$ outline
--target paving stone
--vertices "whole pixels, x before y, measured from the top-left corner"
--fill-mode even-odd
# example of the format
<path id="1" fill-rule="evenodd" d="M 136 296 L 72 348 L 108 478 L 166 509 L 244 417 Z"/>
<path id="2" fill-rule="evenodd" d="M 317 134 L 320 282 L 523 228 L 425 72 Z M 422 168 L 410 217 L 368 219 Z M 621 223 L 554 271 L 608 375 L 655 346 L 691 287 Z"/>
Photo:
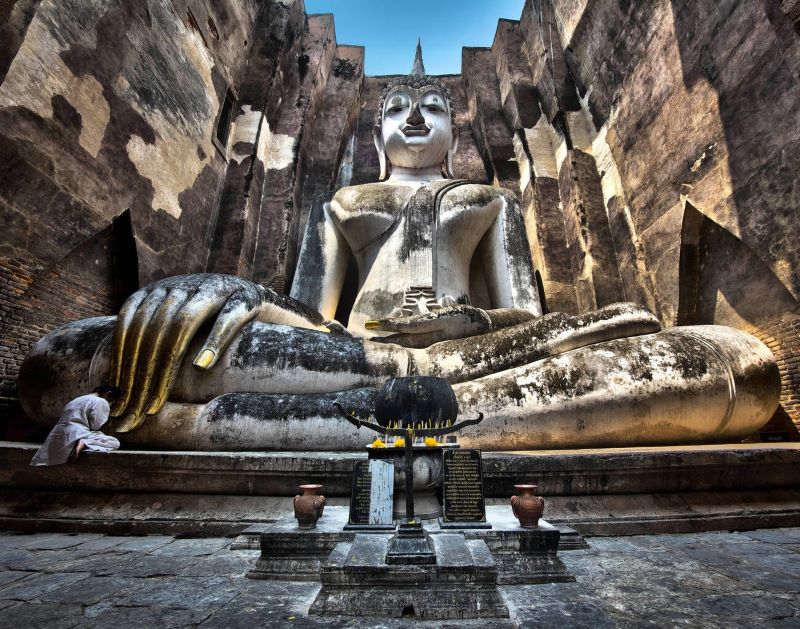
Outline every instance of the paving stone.
<path id="1" fill-rule="evenodd" d="M 737 557 L 748 559 L 753 556 L 776 555 L 784 555 L 790 557 L 795 557 L 795 552 L 780 545 L 772 544 L 752 540 L 748 542 L 742 542 L 738 541 L 725 544 L 717 544 L 709 547 L 715 548 Z"/>
<path id="2" fill-rule="evenodd" d="M 0 550 L 0 567 L 12 570 L 19 570 L 24 563 L 33 557 L 33 553 L 24 549 L 14 548 L 8 548 Z"/>
<path id="3" fill-rule="evenodd" d="M 58 550 L 70 548 L 77 546 L 88 541 L 100 538 L 103 535 L 95 534 L 41 534 L 31 536 L 32 538 L 24 547 L 31 550 Z"/>
<path id="4" fill-rule="evenodd" d="M 739 581 L 728 576 L 722 575 L 711 568 L 706 568 L 698 566 L 697 568 L 686 567 L 682 570 L 672 570 L 668 568 L 662 571 L 653 571 L 647 581 L 654 586 L 660 586 L 670 591 L 675 592 L 687 590 L 697 594 L 708 594 L 716 592 L 723 593 L 741 591 L 741 585 Z"/>
<path id="5" fill-rule="evenodd" d="M 225 554 L 219 554 L 208 557 L 198 558 L 179 574 L 183 576 L 243 576 L 252 568 L 259 556 L 259 551 L 234 551 L 228 552 L 220 551 Z"/>
<path id="6" fill-rule="evenodd" d="M 129 537 L 119 536 L 103 536 L 83 543 L 74 548 L 77 550 L 101 551 L 117 547 L 131 540 Z"/>
<path id="7" fill-rule="evenodd" d="M 692 607 L 697 610 L 721 618 L 750 618 L 751 622 L 760 619 L 777 619 L 795 615 L 798 609 L 784 599 L 765 593 L 760 596 L 749 594 L 732 594 L 696 597 L 692 602 Z"/>
<path id="8" fill-rule="evenodd" d="M 297 609 L 297 602 L 282 596 L 270 595 L 266 593 L 259 597 L 247 596 L 239 596 L 217 611 L 208 619 L 199 626 L 204 629 L 243 629 L 251 627 L 276 627 L 283 623 L 291 623 L 290 617 L 296 618 L 302 616 L 301 612 Z M 319 586 L 308 583 L 309 597 L 318 591 Z M 367 626 L 362 620 L 362 626 Z"/>
<path id="9" fill-rule="evenodd" d="M 243 575 L 259 552 L 227 550 L 230 539 L 175 539 L 167 535 L 132 538 L 101 536 L 64 549 L 35 550 L 34 536 L 0 536 L 0 564 L 37 566 L 36 572 L 16 568 L 0 573 L 0 625 L 23 629 L 30 627 L 169 627 L 200 626 L 207 628 L 289 627 L 297 629 L 352 627 L 398 629 L 410 627 L 444 629 L 442 624 L 415 621 L 324 617 L 307 617 L 308 608 L 319 588 L 318 583 L 271 582 L 246 579 Z M 501 589 L 519 627 L 694 627 L 800 627 L 800 559 L 792 543 L 778 544 L 777 540 L 791 540 L 800 529 L 789 529 L 763 539 L 737 533 L 591 538 L 592 548 L 558 554 L 577 578 L 577 582 L 527 586 L 506 586 Z M 451 629 L 511 626 L 506 623 L 467 622 L 451 623 Z M 64 544 L 49 539 L 43 545 Z M 83 605 L 83 617 L 76 614 Z"/>
<path id="10" fill-rule="evenodd" d="M 171 536 L 157 535 L 147 535 L 138 537 L 128 538 L 128 541 L 116 547 L 120 550 L 143 552 L 149 552 L 167 544 L 172 542 L 175 538 Z"/>
<path id="11" fill-rule="evenodd" d="M 633 553 L 640 553 L 642 548 L 628 540 L 616 537 L 601 538 L 595 537 L 586 540 L 593 549 L 607 553 L 610 552 Z"/>
<path id="12" fill-rule="evenodd" d="M 0 536 L 0 549 L 11 548 L 19 548 L 30 542 L 33 536 L 32 534 L 8 533 L 2 533 Z"/>
<path id="13" fill-rule="evenodd" d="M 151 555 L 174 556 L 200 556 L 213 554 L 229 546 L 233 540 L 229 538 L 202 538 L 198 539 L 177 539 L 152 551 Z"/>
<path id="14" fill-rule="evenodd" d="M 115 599 L 131 594 L 146 585 L 147 579 L 110 576 L 111 577 L 97 577 L 93 576 L 59 588 L 39 597 L 42 601 L 66 604 L 72 603 L 90 605 L 108 597 Z"/>
<path id="15" fill-rule="evenodd" d="M 779 571 L 796 577 L 800 577 L 800 560 L 795 553 L 785 555 L 751 555 L 746 558 L 747 563 L 767 571 Z"/>
<path id="16" fill-rule="evenodd" d="M 199 626 L 203 629 L 249 629 L 253 627 L 290 627 L 294 629 L 309 627 L 356 627 L 363 629 L 370 627 L 436 627 L 436 629 L 456 628 L 439 620 L 434 623 L 371 618 L 368 621 L 362 618 L 342 617 L 316 617 L 310 618 L 306 616 L 308 608 L 320 589 L 319 584 L 311 582 L 269 581 L 246 580 L 242 587 L 243 593 L 214 613 L 210 618 Z M 462 620 L 460 629 L 471 623 Z M 494 628 L 494 623 L 484 625 Z"/>
<path id="17" fill-rule="evenodd" d="M 53 591 L 59 588 L 84 579 L 91 575 L 88 573 L 47 573 L 40 574 L 6 586 L 0 589 L 0 599 L 11 600 L 31 600 Z"/>
<path id="18" fill-rule="evenodd" d="M 773 618 L 763 625 L 772 629 L 797 629 L 800 625 L 800 615 L 795 615 L 777 619 Z"/>
<path id="19" fill-rule="evenodd" d="M 741 564 L 728 566 L 718 566 L 714 569 L 755 589 L 780 592 L 800 592 L 800 578 L 780 571 L 760 568 L 751 564 Z"/>
<path id="20" fill-rule="evenodd" d="M 506 586 L 503 590 L 508 606 L 516 610 L 515 617 L 522 627 L 531 628 L 541 627 L 582 628 L 604 629 L 617 626 L 607 611 L 593 601 L 587 593 L 585 586 L 573 583 L 568 584 L 546 584 L 538 587 L 532 592 L 530 587 L 522 586 Z M 532 604 L 531 594 L 535 594 L 535 604 Z"/>
<path id="21" fill-rule="evenodd" d="M 155 556 L 134 554 L 122 561 L 116 561 L 108 560 L 102 570 L 102 574 L 107 575 L 111 574 L 130 577 L 149 577 L 172 576 L 178 575 L 194 562 L 192 557 Z"/>
<path id="22" fill-rule="evenodd" d="M 210 612 L 203 610 L 179 609 L 169 609 L 154 607 L 127 607 L 116 606 L 105 609 L 97 616 L 85 618 L 80 628 L 105 629 L 112 627 L 118 627 L 126 629 L 141 629 L 166 628 L 195 626 L 206 618 Z"/>
<path id="23" fill-rule="evenodd" d="M 38 603 L 34 602 L 7 608 L 2 611 L 2 627 L 16 627 L 20 629 L 51 628 L 64 629 L 81 625 L 84 620 L 81 605 L 66 605 L 47 603 Z"/>
<path id="24" fill-rule="evenodd" d="M 210 610 L 222 606 L 240 593 L 238 588 L 231 579 L 220 577 L 164 577 L 156 579 L 148 579 L 144 587 L 129 595 L 122 597 L 116 602 L 120 605 L 133 606 L 151 606 L 187 609 L 206 609 Z"/>
<path id="25" fill-rule="evenodd" d="M 136 558 L 141 555 L 131 553 L 87 551 L 82 552 L 72 551 L 72 556 L 62 557 L 46 570 L 53 572 L 89 572 L 98 576 L 113 575 L 130 559 Z"/>
<path id="26" fill-rule="evenodd" d="M 745 563 L 745 559 L 740 556 L 735 556 L 725 552 L 719 548 L 706 546 L 696 546 L 685 548 L 675 548 L 677 552 L 704 564 L 714 566 L 737 565 Z"/>
<path id="27" fill-rule="evenodd" d="M 791 529 L 783 528 L 781 529 L 767 529 L 752 531 L 746 531 L 742 533 L 745 536 L 756 540 L 773 544 L 800 544 L 800 529 Z"/>
<path id="28" fill-rule="evenodd" d="M 58 550 L 41 550 L 11 549 L 0 553 L 0 564 L 10 569 L 17 570 L 55 572 L 66 571 L 64 568 L 90 556 L 92 551 Z"/>
<path id="29" fill-rule="evenodd" d="M 633 536 L 625 539 L 631 543 L 645 547 L 655 547 L 659 546 L 667 548 L 675 546 L 686 547 L 684 546 L 701 543 L 709 538 L 709 533 L 696 533 L 694 534 L 671 534 L 651 535 Z M 719 533 L 711 533 L 710 535 L 717 536 Z"/>
<path id="30" fill-rule="evenodd" d="M 35 572 L 25 571 L 19 571 L 8 570 L 4 571 L 0 571 L 0 587 L 4 586 L 8 584 L 28 576 L 36 574 Z"/>

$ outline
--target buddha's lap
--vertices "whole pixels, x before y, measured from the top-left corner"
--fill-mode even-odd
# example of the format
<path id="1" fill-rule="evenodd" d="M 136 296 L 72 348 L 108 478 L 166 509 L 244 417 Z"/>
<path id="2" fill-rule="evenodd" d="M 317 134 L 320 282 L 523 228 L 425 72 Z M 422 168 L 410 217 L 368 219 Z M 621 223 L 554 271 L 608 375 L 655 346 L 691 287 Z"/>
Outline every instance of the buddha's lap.
<path id="1" fill-rule="evenodd" d="M 724 327 L 677 328 L 657 334 L 604 342 L 453 386 L 464 413 L 485 412 L 486 418 L 480 426 L 468 430 L 463 441 L 487 448 L 519 448 L 572 445 L 671 443 L 743 436 L 768 420 L 778 402 L 779 380 L 771 353 L 753 337 Z M 183 447 L 181 440 L 191 434 L 200 449 L 215 449 L 219 432 L 239 435 L 236 447 L 311 447 L 306 436 L 311 434 L 328 448 L 349 447 L 365 438 L 336 422 L 329 405 L 343 390 L 357 392 L 379 385 L 385 378 L 408 373 L 407 351 L 392 345 L 364 344 L 362 340 L 257 323 L 244 330 L 214 369 L 205 374 L 192 368 L 189 360 L 183 365 L 172 400 L 193 404 L 171 403 L 159 415 L 148 418 L 144 427 L 124 437 L 129 443 L 148 443 L 157 447 Z M 45 425 L 58 415 L 64 402 L 108 375 L 109 336 L 114 317 L 72 323 L 38 343 L 20 376 L 20 392 L 26 412 Z M 298 359 L 288 368 L 290 358 Z"/>

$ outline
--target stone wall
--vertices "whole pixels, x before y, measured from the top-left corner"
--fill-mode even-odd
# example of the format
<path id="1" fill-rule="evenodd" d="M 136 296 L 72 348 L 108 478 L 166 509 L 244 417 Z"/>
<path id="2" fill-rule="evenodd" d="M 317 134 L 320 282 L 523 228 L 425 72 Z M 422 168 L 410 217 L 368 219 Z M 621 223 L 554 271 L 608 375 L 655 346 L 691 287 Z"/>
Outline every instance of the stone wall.
<path id="1" fill-rule="evenodd" d="M 132 0 L 120 3 L 107 0 L 11 0 L 0 5 L 0 358 L 0 397 L 13 405 L 15 376 L 20 362 L 35 338 L 70 319 L 114 312 L 134 288 L 169 274 L 205 271 L 218 204 L 229 160 L 228 147 L 215 141 L 219 114 L 229 88 L 235 92 L 243 83 L 263 6 L 258 0 Z"/>
<path id="2" fill-rule="evenodd" d="M 15 371 L 31 342 L 60 323 L 79 317 L 112 313 L 134 288 L 165 276 L 200 271 L 234 273 L 285 291 L 292 281 L 298 250 L 311 208 L 334 186 L 376 180 L 379 164 L 371 141 L 374 107 L 389 77 L 363 77 L 364 48 L 337 43 L 333 15 L 305 15 L 302 0 L 11 0 L 0 5 L 0 395 L 13 405 Z M 796 2 L 713 0 L 527 0 L 519 20 L 500 20 L 491 47 L 463 49 L 462 74 L 442 77 L 453 92 L 460 142 L 455 175 L 506 187 L 520 196 L 543 302 L 549 311 L 582 312 L 619 299 L 643 303 L 667 325 L 720 322 L 762 337 L 778 356 L 784 384 L 781 417 L 800 421 L 800 309 L 800 263 L 797 174 L 800 163 L 800 50 Z"/>

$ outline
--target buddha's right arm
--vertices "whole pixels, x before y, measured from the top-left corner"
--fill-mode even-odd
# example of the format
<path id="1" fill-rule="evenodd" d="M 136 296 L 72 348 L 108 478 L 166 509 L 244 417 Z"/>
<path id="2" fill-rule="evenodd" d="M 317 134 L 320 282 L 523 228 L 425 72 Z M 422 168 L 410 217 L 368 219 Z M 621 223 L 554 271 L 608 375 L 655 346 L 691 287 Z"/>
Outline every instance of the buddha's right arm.
<path id="1" fill-rule="evenodd" d="M 194 366 L 204 371 L 211 368 L 246 323 L 254 320 L 328 332 L 342 330 L 341 326 L 331 321 L 336 311 L 349 253 L 345 242 L 329 215 L 326 203 L 318 203 L 312 211 L 300 255 L 291 296 L 277 294 L 270 289 L 234 276 L 214 274 L 179 276 L 158 282 L 134 293 L 123 306 L 116 325 L 113 346 L 113 374 L 115 384 L 123 390 L 123 396 L 112 408 L 112 415 L 126 417 L 117 431 L 131 431 L 142 423 L 144 416 L 158 413 L 168 398 L 190 342 L 201 326 L 214 318 L 214 324 L 203 346 L 193 360 Z"/>
<path id="2" fill-rule="evenodd" d="M 349 246 L 331 214 L 331 203 L 319 201 L 312 208 L 302 243 L 290 293 L 291 297 L 317 310 L 327 319 L 333 319 L 336 313 L 350 256 Z"/>
<path id="3" fill-rule="evenodd" d="M 219 274 L 196 274 L 173 277 L 156 282 L 134 293 L 124 304 L 117 319 L 113 342 L 113 382 L 123 390 L 123 396 L 114 406 L 112 415 L 126 417 L 117 431 L 130 431 L 142 423 L 144 415 L 157 413 L 166 401 L 174 383 L 190 342 L 202 325 L 214 322 L 202 347 L 193 360 L 195 367 L 204 370 L 211 368 L 243 326 L 253 320 L 328 331 L 322 315 L 299 301 L 239 277 Z"/>

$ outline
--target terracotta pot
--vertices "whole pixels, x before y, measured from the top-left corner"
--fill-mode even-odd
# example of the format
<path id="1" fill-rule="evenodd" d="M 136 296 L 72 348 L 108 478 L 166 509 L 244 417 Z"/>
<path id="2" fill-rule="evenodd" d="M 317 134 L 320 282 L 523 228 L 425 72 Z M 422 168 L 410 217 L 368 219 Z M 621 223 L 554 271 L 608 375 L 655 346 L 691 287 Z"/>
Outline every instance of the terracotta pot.
<path id="1" fill-rule="evenodd" d="M 533 495 L 537 485 L 527 484 L 514 485 L 519 494 L 511 497 L 511 504 L 512 510 L 523 528 L 537 528 L 539 519 L 543 516 L 544 502 L 542 497 Z"/>
<path id="2" fill-rule="evenodd" d="M 296 495 L 293 502 L 294 506 L 294 512 L 300 528 L 315 528 L 317 520 L 321 517 L 326 501 L 325 496 L 319 494 L 323 487 L 321 484 L 305 484 L 298 487 L 304 493 L 301 495 Z"/>

